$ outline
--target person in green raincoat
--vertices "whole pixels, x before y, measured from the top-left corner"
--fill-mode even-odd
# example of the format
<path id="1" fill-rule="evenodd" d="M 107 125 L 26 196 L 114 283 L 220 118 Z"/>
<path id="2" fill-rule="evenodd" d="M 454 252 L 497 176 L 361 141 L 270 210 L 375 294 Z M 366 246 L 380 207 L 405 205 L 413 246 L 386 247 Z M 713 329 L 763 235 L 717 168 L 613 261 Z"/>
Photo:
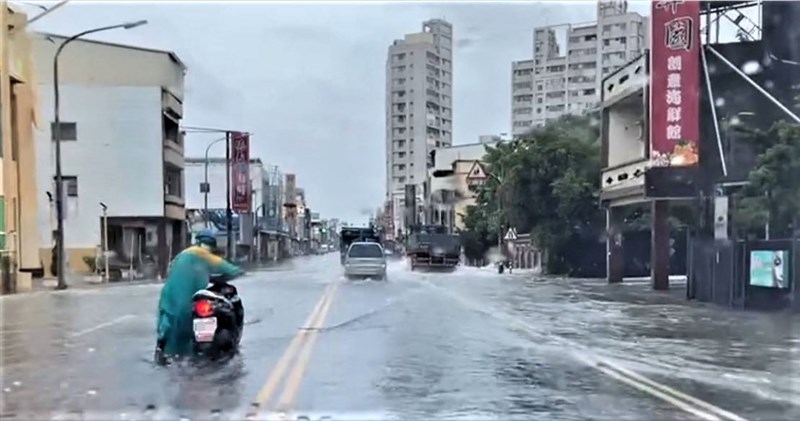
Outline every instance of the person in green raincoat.
<path id="1" fill-rule="evenodd" d="M 177 255 L 170 264 L 167 278 L 161 292 L 158 309 L 157 330 L 156 363 L 167 364 L 168 360 L 189 355 L 192 351 L 192 343 L 194 336 L 192 322 L 192 298 L 195 293 L 206 288 L 212 274 L 224 276 L 229 279 L 241 276 L 244 272 L 237 266 L 216 255 L 216 238 L 211 230 L 203 230 L 195 235 L 195 245 L 189 247 Z"/>

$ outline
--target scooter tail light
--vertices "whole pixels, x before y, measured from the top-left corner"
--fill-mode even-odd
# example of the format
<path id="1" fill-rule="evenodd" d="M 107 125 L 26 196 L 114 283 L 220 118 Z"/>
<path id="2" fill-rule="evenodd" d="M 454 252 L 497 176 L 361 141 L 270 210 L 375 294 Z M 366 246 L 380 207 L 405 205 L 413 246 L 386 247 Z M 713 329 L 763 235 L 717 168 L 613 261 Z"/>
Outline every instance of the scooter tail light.
<path id="1" fill-rule="evenodd" d="M 194 303 L 194 310 L 197 315 L 201 317 L 207 317 L 213 315 L 213 305 L 210 301 L 206 300 L 199 300 Z"/>

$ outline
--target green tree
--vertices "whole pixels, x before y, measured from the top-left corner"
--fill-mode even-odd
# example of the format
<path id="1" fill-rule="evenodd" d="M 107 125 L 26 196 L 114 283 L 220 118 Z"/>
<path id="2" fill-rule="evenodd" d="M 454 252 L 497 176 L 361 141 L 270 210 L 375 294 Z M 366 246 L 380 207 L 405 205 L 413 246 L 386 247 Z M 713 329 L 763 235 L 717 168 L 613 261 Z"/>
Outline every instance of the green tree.
<path id="1" fill-rule="evenodd" d="M 598 205 L 598 194 L 600 186 L 601 156 L 597 118 L 591 115 L 583 116 L 565 116 L 531 132 L 512 142 L 504 142 L 488 148 L 484 160 L 490 176 L 478 196 L 475 207 L 468 212 L 465 222 L 468 230 L 475 231 L 485 246 L 489 247 L 491 238 L 501 234 L 503 228 L 513 226 L 521 233 L 530 232 L 536 244 L 549 252 L 548 271 L 552 273 L 570 273 L 570 264 L 565 259 L 567 249 L 572 241 L 604 226 L 603 214 Z"/>
<path id="2" fill-rule="evenodd" d="M 757 154 L 756 165 L 750 172 L 748 178 L 749 184 L 744 187 L 735 195 L 734 220 L 743 235 L 758 238 L 764 231 L 764 227 L 769 224 L 770 238 L 790 237 L 800 221 L 800 126 L 782 121 L 765 132 L 754 131 L 750 138 Z"/>

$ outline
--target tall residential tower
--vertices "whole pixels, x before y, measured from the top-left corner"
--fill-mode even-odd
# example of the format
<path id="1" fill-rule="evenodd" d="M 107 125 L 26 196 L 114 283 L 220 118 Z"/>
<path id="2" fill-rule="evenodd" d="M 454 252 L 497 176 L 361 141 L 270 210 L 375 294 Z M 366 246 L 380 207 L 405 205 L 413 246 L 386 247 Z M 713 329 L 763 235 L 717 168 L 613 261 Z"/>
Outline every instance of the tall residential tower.
<path id="1" fill-rule="evenodd" d="M 392 203 L 394 231 L 405 228 L 405 190 L 407 185 L 415 185 L 417 202 L 422 207 L 429 153 L 435 148 L 452 145 L 452 91 L 453 69 L 452 55 L 453 32 L 451 24 L 441 19 L 433 19 L 423 22 L 422 32 L 408 34 L 401 40 L 395 40 L 388 50 L 386 65 L 386 197 Z M 410 211 L 419 214 L 419 208 Z"/>
<path id="2" fill-rule="evenodd" d="M 550 120 L 565 114 L 579 114 L 596 107 L 600 100 L 599 89 L 603 77 L 638 56 L 648 47 L 648 19 L 634 12 L 627 12 L 627 1 L 613 0 L 600 0 L 597 4 L 597 21 L 583 24 L 566 24 L 534 28 L 534 40 L 533 59 L 512 62 L 512 134 L 519 135 Z"/>

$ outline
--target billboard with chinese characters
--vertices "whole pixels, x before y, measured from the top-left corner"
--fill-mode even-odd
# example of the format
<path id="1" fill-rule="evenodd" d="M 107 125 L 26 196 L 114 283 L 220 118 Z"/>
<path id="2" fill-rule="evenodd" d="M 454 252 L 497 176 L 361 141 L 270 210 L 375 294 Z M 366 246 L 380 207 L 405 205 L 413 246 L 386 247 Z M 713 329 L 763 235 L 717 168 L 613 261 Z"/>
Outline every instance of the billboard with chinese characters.
<path id="1" fill-rule="evenodd" d="M 689 166 L 698 164 L 700 128 L 699 120 L 701 83 L 700 78 L 700 2 L 681 0 L 652 0 L 651 22 L 650 123 L 650 165 L 656 167 Z"/>
<path id="2" fill-rule="evenodd" d="M 231 207 L 234 212 L 241 213 L 246 213 L 251 211 L 251 186 L 249 174 L 249 164 L 250 160 L 249 151 L 249 133 L 233 132 L 231 135 L 231 195 Z"/>

